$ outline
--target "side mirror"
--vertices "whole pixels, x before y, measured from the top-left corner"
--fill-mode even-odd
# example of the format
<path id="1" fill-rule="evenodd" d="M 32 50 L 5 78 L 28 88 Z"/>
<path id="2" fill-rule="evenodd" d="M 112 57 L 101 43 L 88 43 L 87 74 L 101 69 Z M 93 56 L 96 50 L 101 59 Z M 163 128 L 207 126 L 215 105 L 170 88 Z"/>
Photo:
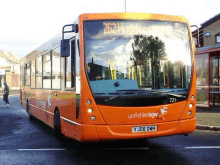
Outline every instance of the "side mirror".
<path id="1" fill-rule="evenodd" d="M 61 47 L 61 51 L 60 51 L 61 53 L 61 57 L 69 57 L 70 55 L 70 43 L 69 39 L 64 39 L 64 33 L 71 33 L 73 32 L 78 33 L 78 24 L 69 24 L 64 26 L 63 26 L 62 30 L 62 34 Z M 65 31 L 66 26 L 67 27 L 69 27 L 68 31 Z"/>
<path id="2" fill-rule="evenodd" d="M 61 40 L 61 48 L 60 46 L 61 52 L 60 50 L 61 54 L 61 57 L 69 57 L 70 55 L 70 44 L 69 39 L 63 39 L 65 40 Z"/>

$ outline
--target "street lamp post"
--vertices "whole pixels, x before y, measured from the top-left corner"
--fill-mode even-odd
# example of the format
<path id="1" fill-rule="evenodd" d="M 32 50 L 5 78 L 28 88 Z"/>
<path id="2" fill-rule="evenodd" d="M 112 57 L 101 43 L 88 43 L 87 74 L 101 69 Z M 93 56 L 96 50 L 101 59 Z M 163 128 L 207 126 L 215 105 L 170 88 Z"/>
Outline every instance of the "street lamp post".
<path id="1" fill-rule="evenodd" d="M 125 1 L 125 13 L 126 11 L 126 0 Z"/>

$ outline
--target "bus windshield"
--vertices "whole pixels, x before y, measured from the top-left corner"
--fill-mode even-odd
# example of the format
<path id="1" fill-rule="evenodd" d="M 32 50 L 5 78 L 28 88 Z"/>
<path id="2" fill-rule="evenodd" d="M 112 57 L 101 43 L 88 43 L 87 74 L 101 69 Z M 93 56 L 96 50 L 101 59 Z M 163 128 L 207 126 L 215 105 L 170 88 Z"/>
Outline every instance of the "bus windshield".
<path id="1" fill-rule="evenodd" d="M 184 23 L 159 21 L 110 20 L 106 21 L 84 21 L 84 28 L 85 52 L 85 69 L 92 92 L 97 104 L 105 105 L 124 106 L 151 106 L 156 105 L 169 104 L 180 101 L 186 100 L 189 92 L 192 74 L 192 58 L 189 37 L 188 25 Z"/>

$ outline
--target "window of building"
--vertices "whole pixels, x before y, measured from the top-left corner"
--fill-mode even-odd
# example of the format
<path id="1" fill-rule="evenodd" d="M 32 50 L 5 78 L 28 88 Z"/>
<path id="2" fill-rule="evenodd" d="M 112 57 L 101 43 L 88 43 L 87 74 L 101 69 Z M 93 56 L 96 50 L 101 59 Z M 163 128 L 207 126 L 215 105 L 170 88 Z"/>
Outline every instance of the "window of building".
<path id="1" fill-rule="evenodd" d="M 35 88 L 35 59 L 31 61 L 31 88 Z"/>
<path id="2" fill-rule="evenodd" d="M 43 88 L 46 89 L 51 89 L 51 54 L 49 51 L 47 54 L 43 55 Z"/>
<path id="3" fill-rule="evenodd" d="M 25 83 L 28 87 L 30 84 L 30 63 L 29 63 L 27 64 L 26 65 L 26 83 Z"/>
<path id="4" fill-rule="evenodd" d="M 58 47 L 52 51 L 52 89 L 60 89 L 60 47 Z"/>
<path id="5" fill-rule="evenodd" d="M 216 35 L 216 43 L 220 43 L 220 33 L 219 33 L 217 34 Z"/>
<path id="6" fill-rule="evenodd" d="M 36 88 L 42 88 L 42 56 L 41 56 L 37 58 L 36 59 Z"/>

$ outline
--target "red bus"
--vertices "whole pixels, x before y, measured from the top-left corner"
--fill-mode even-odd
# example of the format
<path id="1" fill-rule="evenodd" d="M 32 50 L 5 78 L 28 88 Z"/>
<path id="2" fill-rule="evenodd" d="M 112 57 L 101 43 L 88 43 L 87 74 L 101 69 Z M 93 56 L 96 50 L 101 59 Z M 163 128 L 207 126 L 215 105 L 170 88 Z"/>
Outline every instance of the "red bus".
<path id="1" fill-rule="evenodd" d="M 75 23 L 64 26 L 62 32 L 29 54 L 21 60 L 21 85 L 20 100 L 22 105 L 26 109 L 30 119 L 35 117 L 42 121 L 54 129 L 55 133 L 58 137 L 62 135 L 84 142 L 108 140 L 145 138 L 181 134 L 185 135 L 194 131 L 196 126 L 196 77 L 194 51 L 194 47 L 189 24 L 185 17 L 167 15 L 136 13 L 103 13 L 99 14 L 81 14 Z"/>

